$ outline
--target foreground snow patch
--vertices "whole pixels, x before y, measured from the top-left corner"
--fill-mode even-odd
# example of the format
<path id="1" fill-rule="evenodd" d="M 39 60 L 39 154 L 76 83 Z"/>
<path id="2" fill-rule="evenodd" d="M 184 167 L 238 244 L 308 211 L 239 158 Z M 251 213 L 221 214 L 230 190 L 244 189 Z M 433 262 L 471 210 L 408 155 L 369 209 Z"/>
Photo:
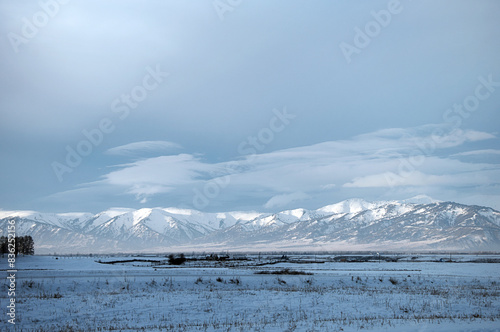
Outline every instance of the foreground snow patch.
<path id="1" fill-rule="evenodd" d="M 404 263 L 350 263 L 300 264 L 282 263 L 270 265 L 229 268 L 205 267 L 161 267 L 148 264 L 155 257 L 143 257 L 142 262 L 136 259 L 114 257 L 107 260 L 124 260 L 123 264 L 100 264 L 95 261 L 106 257 L 68 257 L 37 256 L 18 258 L 17 328 L 45 331 L 78 330 L 89 331 L 94 329 L 132 331 L 141 330 L 158 331 L 356 331 L 361 329 L 375 331 L 499 331 L 500 283 L 498 279 L 498 264 L 408 262 Z M 257 271 L 306 271 L 312 275 L 256 274 Z M 3 304 L 7 294 L 0 294 Z"/>

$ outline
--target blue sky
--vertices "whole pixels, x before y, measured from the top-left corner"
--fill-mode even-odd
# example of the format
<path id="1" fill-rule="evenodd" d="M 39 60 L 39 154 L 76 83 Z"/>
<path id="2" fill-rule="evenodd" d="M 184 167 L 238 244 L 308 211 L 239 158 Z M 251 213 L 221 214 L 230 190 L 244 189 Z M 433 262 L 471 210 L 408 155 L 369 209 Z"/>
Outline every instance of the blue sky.
<path id="1" fill-rule="evenodd" d="M 178 207 L 212 211 L 247 210 L 273 211 L 302 207 L 310 209 L 355 197 L 371 200 L 404 199 L 423 193 L 437 199 L 490 206 L 500 210 L 499 128 L 500 82 L 499 1 L 260 1 L 73 1 L 53 0 L 20 2 L 0 0 L 0 95 L 0 209 L 29 209 L 54 212 L 81 211 L 97 212 L 112 207 Z"/>

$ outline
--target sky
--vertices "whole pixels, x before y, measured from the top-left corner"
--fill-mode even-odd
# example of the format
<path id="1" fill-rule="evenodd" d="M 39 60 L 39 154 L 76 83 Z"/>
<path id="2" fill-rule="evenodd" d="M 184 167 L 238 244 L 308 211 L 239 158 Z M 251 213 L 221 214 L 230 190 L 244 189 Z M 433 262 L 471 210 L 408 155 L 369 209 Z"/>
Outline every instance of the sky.
<path id="1" fill-rule="evenodd" d="M 66 0 L 0 1 L 0 209 L 52 212 L 97 212 L 114 207 L 175 207 L 211 211 L 278 211 L 296 208 L 314 209 L 354 197 L 372 201 L 405 199 L 422 194 L 439 200 L 487 206 L 500 210 L 500 40 L 499 1 L 375 1 L 219 0 L 209 1 Z"/>

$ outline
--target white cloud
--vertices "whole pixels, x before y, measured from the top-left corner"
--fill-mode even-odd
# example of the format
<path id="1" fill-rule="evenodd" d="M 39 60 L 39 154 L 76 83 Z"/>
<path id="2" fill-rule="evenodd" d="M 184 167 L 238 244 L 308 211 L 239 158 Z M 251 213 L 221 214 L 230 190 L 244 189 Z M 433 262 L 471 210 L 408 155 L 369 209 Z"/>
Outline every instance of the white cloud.
<path id="1" fill-rule="evenodd" d="M 307 194 L 300 192 L 296 192 L 294 193 L 277 195 L 268 200 L 266 204 L 264 204 L 264 207 L 268 209 L 285 206 L 290 203 L 306 199 L 309 197 Z"/>
<path id="2" fill-rule="evenodd" d="M 147 202 L 149 198 L 158 195 L 169 195 L 168 197 L 180 197 L 191 202 L 189 195 L 193 196 L 193 188 L 202 193 L 205 187 L 216 188 L 217 194 L 209 199 L 222 201 L 243 200 L 250 197 L 266 202 L 264 206 L 268 208 L 283 206 L 298 200 L 303 200 L 310 195 L 340 195 L 348 189 L 351 197 L 355 190 L 366 188 L 378 188 L 386 191 L 392 188 L 418 187 L 423 188 L 457 188 L 461 186 L 484 186 L 500 178 L 500 170 L 491 164 L 463 162 L 446 155 L 446 148 L 454 147 L 454 152 L 461 145 L 472 140 L 494 138 L 488 133 L 457 130 L 449 132 L 440 129 L 439 141 L 433 137 L 438 125 L 405 129 L 387 129 L 356 136 L 348 140 L 329 141 L 312 145 L 275 151 L 220 163 L 209 163 L 191 154 L 183 154 L 150 158 L 123 165 L 117 165 L 118 169 L 106 174 L 100 185 L 110 186 L 132 195 L 140 202 Z M 141 146 L 143 142 L 139 142 L 131 147 Z M 124 151 L 135 150 L 127 148 L 120 148 Z"/>
<path id="3" fill-rule="evenodd" d="M 141 141 L 139 142 L 129 143 L 129 144 L 118 146 L 107 150 L 105 153 L 115 155 L 123 155 L 128 156 L 143 153 L 160 152 L 164 151 L 178 149 L 182 147 L 176 143 L 165 141 Z"/>
<path id="4" fill-rule="evenodd" d="M 136 184 L 127 192 L 135 195 L 136 199 L 140 201 L 143 204 L 147 202 L 149 197 L 158 194 L 166 193 L 173 189 L 171 187 L 159 185 L 147 184 Z"/>
<path id="5" fill-rule="evenodd" d="M 209 172 L 215 172 L 219 168 L 215 165 L 207 164 L 202 162 L 194 156 L 186 154 L 156 157 L 137 161 L 132 163 L 119 166 L 121 169 L 109 173 L 105 176 L 104 183 L 108 185 L 128 188 L 127 192 L 135 195 L 137 199 L 145 202 L 144 198 L 161 193 L 166 193 L 172 191 L 181 186 L 192 184 L 201 178 L 206 177 Z"/>
<path id="6" fill-rule="evenodd" d="M 490 149 L 485 149 L 483 150 L 478 150 L 463 152 L 452 155 L 453 156 L 464 156 L 479 155 L 496 154 L 500 154 L 500 150 Z"/>
<path id="7" fill-rule="evenodd" d="M 465 137 L 470 141 L 477 141 L 495 138 L 495 136 L 489 133 L 475 131 L 471 130 L 467 130 L 466 132 L 465 130 Z"/>
<path id="8" fill-rule="evenodd" d="M 378 187 L 410 186 L 433 186 L 437 185 L 448 184 L 453 181 L 453 177 L 446 175 L 437 175 L 425 174 L 419 171 L 415 171 L 408 174 L 403 175 L 392 172 L 388 172 L 380 174 L 376 174 L 355 178 L 350 182 L 343 185 L 343 187 L 359 188 Z"/>
<path id="9" fill-rule="evenodd" d="M 454 129 L 448 132 L 444 128 L 437 126 L 430 135 L 421 138 L 420 141 L 416 140 L 416 143 L 420 145 L 425 142 L 436 149 L 448 148 L 453 147 L 459 146 L 467 142 L 472 142 L 486 140 L 497 137 L 489 133 L 470 130 Z"/>
<path id="10" fill-rule="evenodd" d="M 110 172 L 105 177 L 107 183 L 112 185 L 127 186 L 134 186 L 142 184 L 152 184 L 172 187 L 192 182 L 193 180 L 204 176 L 208 173 L 219 169 L 216 165 L 204 163 L 192 155 L 184 154 L 179 155 L 155 157 L 137 161 L 129 164 L 121 165 L 122 169 Z"/>
<path id="11" fill-rule="evenodd" d="M 380 174 L 376 174 L 355 178 L 350 182 L 344 184 L 343 187 L 348 188 L 392 187 L 410 186 L 421 187 L 437 187 L 441 186 L 446 187 L 483 186 L 492 183 L 492 179 L 500 179 L 500 170 L 486 170 L 479 168 L 475 171 L 469 172 L 461 172 L 441 175 L 433 174 L 427 174 L 417 170 L 404 174 L 397 174 L 393 172 L 387 172 Z"/>

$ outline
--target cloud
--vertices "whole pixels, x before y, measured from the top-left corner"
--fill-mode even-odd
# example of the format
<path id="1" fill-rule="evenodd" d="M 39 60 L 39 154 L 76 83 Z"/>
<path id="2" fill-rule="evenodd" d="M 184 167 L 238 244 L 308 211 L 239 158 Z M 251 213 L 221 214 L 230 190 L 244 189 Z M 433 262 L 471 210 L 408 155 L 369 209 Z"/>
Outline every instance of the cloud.
<path id="1" fill-rule="evenodd" d="M 455 187 L 478 186 L 490 185 L 494 179 L 499 179 L 500 174 L 500 170 L 486 170 L 480 167 L 474 171 L 449 172 L 450 174 L 439 175 L 435 174 L 427 174 L 417 170 L 406 173 L 400 173 L 388 172 L 360 177 L 354 179 L 350 182 L 344 184 L 343 187 L 347 188 L 400 187 L 408 186 L 421 187 Z"/>
<path id="2" fill-rule="evenodd" d="M 180 145 L 172 142 L 164 141 L 141 141 L 119 146 L 109 149 L 105 152 L 106 154 L 117 155 L 122 155 L 129 156 L 144 153 L 159 152 L 176 149 L 180 149 L 181 147 Z"/>
<path id="3" fill-rule="evenodd" d="M 282 207 L 294 202 L 301 200 L 303 200 L 309 197 L 307 194 L 300 192 L 296 192 L 294 193 L 277 195 L 268 200 L 264 205 L 265 208 L 270 209 L 278 207 Z"/>
<path id="4" fill-rule="evenodd" d="M 453 179 L 447 175 L 435 175 L 425 174 L 419 171 L 415 171 L 403 176 L 392 172 L 387 172 L 380 174 L 376 174 L 355 178 L 350 182 L 343 185 L 343 187 L 350 188 L 386 187 L 403 186 L 431 186 L 449 184 Z"/>
<path id="5" fill-rule="evenodd" d="M 137 161 L 129 164 L 119 165 L 121 169 L 111 172 L 104 176 L 106 183 L 110 185 L 123 186 L 130 187 L 134 194 L 142 193 L 147 194 L 152 194 L 160 192 L 165 192 L 178 186 L 191 183 L 196 179 L 204 177 L 210 172 L 216 171 L 219 168 L 215 165 L 204 163 L 194 156 L 187 154 L 179 154 L 179 155 L 155 157 Z"/>
<path id="6" fill-rule="evenodd" d="M 495 135 L 488 133 L 470 130 L 466 130 L 468 131 L 465 131 L 465 137 L 470 141 L 478 141 L 495 138 Z"/>
<path id="7" fill-rule="evenodd" d="M 420 140 L 424 141 L 434 147 L 438 149 L 443 148 L 447 148 L 459 146 L 467 142 L 473 142 L 485 140 L 492 139 L 496 138 L 496 136 L 489 133 L 470 130 L 454 129 L 448 132 L 445 131 L 446 127 L 442 128 L 437 126 L 436 129 L 434 129 L 432 134 L 425 137 L 420 138 Z M 421 144 L 425 142 L 420 142 Z M 419 142 L 415 142 L 418 144 Z"/>
<path id="8" fill-rule="evenodd" d="M 494 139 L 493 135 L 480 132 L 459 130 L 447 131 L 436 124 L 422 127 L 386 129 L 360 135 L 345 140 L 329 141 L 311 145 L 280 150 L 214 163 L 210 163 L 193 154 L 182 154 L 147 158 L 130 163 L 114 166 L 118 169 L 105 174 L 98 185 L 109 187 L 135 197 L 136 201 L 146 203 L 154 197 L 162 197 L 170 202 L 176 199 L 184 204 L 193 202 L 194 192 L 203 193 L 211 203 L 243 202 L 252 200 L 267 208 L 280 207 L 310 197 L 322 197 L 326 200 L 331 199 L 332 195 L 365 197 L 366 188 L 375 188 L 381 196 L 384 191 L 396 188 L 452 188 L 486 186 L 500 178 L 500 171 L 495 164 L 464 162 L 452 157 L 449 153 L 474 140 Z M 153 147 L 158 145 L 139 142 L 131 147 Z M 135 149 L 118 147 L 124 152 Z"/>
<path id="9" fill-rule="evenodd" d="M 134 194 L 137 200 L 146 203 L 149 197 L 170 192 L 174 192 L 184 186 L 192 185 L 201 179 L 206 178 L 218 171 L 219 167 L 216 165 L 205 163 L 200 160 L 195 156 L 187 154 L 178 154 L 180 155 L 153 157 L 141 160 L 131 163 L 117 166 L 119 169 L 106 174 L 103 180 L 97 185 L 123 188 L 129 194 Z"/>
<path id="10" fill-rule="evenodd" d="M 451 183 L 451 179 L 445 181 L 442 173 L 456 174 L 462 172 L 480 172 L 484 165 L 464 163 L 446 157 L 446 148 L 457 147 L 469 141 L 470 137 L 477 139 L 487 139 L 495 137 L 487 133 L 454 130 L 450 132 L 441 131 L 439 137 L 432 137 L 437 125 L 405 129 L 399 128 L 382 130 L 353 137 L 349 140 L 331 141 L 308 146 L 294 148 L 253 156 L 245 171 L 232 176 L 231 183 L 242 186 L 259 183 L 262 187 L 279 192 L 288 191 L 314 191 L 334 188 L 333 183 L 344 183 L 344 188 L 365 187 L 387 187 L 391 186 L 385 176 L 391 172 L 405 181 L 399 181 L 397 185 L 407 185 Z M 404 176 L 417 170 L 420 171 L 408 177 Z M 441 157 L 434 156 L 435 154 L 445 154 Z M 426 173 L 425 181 L 421 181 Z"/>
<path id="11" fill-rule="evenodd" d="M 166 186 L 149 184 L 136 184 L 132 186 L 128 193 L 135 195 L 136 199 L 142 204 L 147 202 L 149 197 L 155 195 L 169 192 L 173 188 Z"/>
<path id="12" fill-rule="evenodd" d="M 372 188 L 376 187 L 446 185 L 471 184 L 475 181 L 484 182 L 484 177 L 470 176 L 472 174 L 481 174 L 484 165 L 465 163 L 450 158 L 433 156 L 441 150 L 461 145 L 471 140 L 488 139 L 495 137 L 487 133 L 457 130 L 447 132 L 436 124 L 412 128 L 392 128 L 359 135 L 347 140 L 332 141 L 250 156 L 241 161 L 237 162 L 239 167 L 234 167 L 235 160 L 215 164 L 207 163 L 192 155 L 184 154 L 151 158 L 120 166 L 120 170 L 109 173 L 106 177 L 108 184 L 129 187 L 128 192 L 135 195 L 137 199 L 174 191 L 184 186 L 193 186 L 214 185 L 221 177 L 228 175 L 224 179 L 228 184 L 219 192 L 228 195 L 237 191 L 239 195 L 253 196 L 263 191 L 273 196 L 267 199 L 266 207 L 276 206 L 301 196 L 296 193 L 311 193 L 335 188 L 334 183 L 345 183 L 341 188 Z M 403 164 L 408 160 L 413 161 L 409 168 Z M 468 172 L 469 176 L 460 176 L 464 172 Z M 437 138 L 435 132 L 440 132 Z"/>
<path id="13" fill-rule="evenodd" d="M 483 150 L 478 150 L 463 152 L 454 154 L 451 156 L 468 156 L 479 155 L 483 155 L 492 154 L 490 155 L 500 154 L 500 150 L 490 149 L 485 149 Z"/>

